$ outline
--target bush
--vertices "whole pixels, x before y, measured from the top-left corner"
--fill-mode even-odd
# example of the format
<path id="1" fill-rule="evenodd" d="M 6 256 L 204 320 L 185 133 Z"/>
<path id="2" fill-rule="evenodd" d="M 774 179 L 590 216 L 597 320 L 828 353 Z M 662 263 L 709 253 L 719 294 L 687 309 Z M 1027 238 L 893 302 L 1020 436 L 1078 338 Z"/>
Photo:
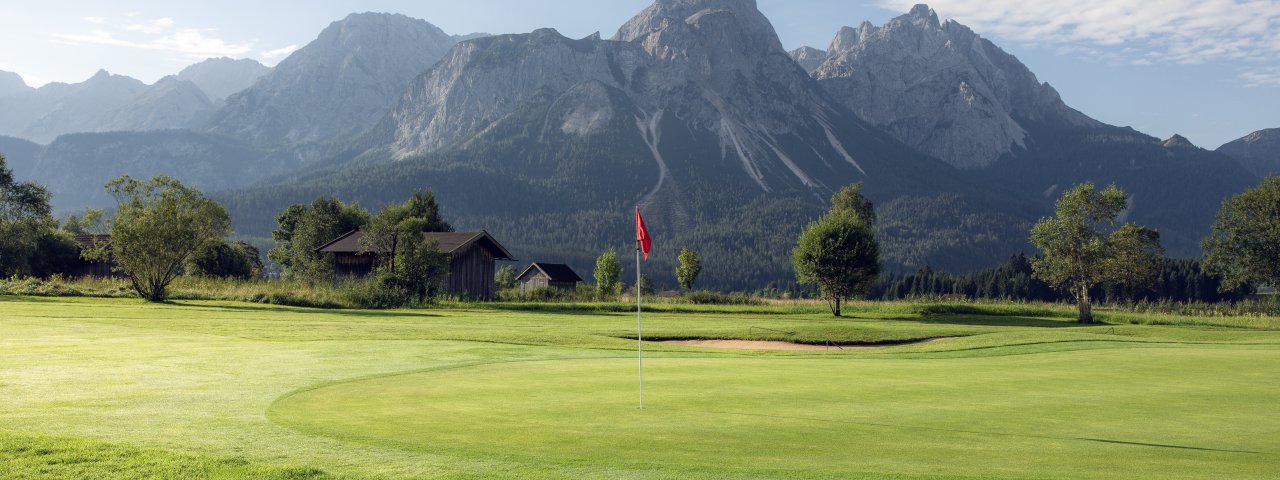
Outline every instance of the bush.
<path id="1" fill-rule="evenodd" d="M 744 293 L 733 293 L 727 294 L 719 292 L 709 291 L 704 290 L 691 292 L 684 295 L 684 300 L 693 304 L 716 305 L 764 305 L 764 300 Z"/>
<path id="2" fill-rule="evenodd" d="M 220 242 L 197 251 L 189 260 L 185 268 L 188 274 L 201 276 L 245 279 L 254 278 L 260 276 L 263 268 L 258 249 L 242 241 L 232 243 L 226 242 Z"/>
<path id="3" fill-rule="evenodd" d="M 499 291 L 498 296 L 498 301 L 509 302 L 553 302 L 586 301 L 591 299 L 590 294 L 584 298 L 577 292 L 568 292 L 561 289 L 549 287 L 538 287 L 526 293 L 519 288 L 512 288 Z"/>
<path id="4" fill-rule="evenodd" d="M 392 279 L 374 277 L 364 280 L 347 282 L 343 287 L 343 293 L 350 304 L 358 308 L 379 309 L 401 308 L 410 305 L 414 300 L 413 296 L 409 290 Z"/>

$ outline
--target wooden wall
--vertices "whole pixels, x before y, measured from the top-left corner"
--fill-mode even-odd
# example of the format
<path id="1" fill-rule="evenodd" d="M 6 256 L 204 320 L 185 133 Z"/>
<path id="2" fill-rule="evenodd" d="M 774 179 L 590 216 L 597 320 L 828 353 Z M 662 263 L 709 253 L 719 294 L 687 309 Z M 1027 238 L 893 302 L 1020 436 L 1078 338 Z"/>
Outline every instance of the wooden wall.
<path id="1" fill-rule="evenodd" d="M 521 283 L 521 292 L 527 293 L 538 288 L 548 287 L 555 288 L 571 292 L 576 291 L 577 286 L 577 282 L 551 282 L 546 276 L 541 273 L 536 273 L 526 277 L 524 282 Z"/>
<path id="2" fill-rule="evenodd" d="M 369 253 L 362 254 L 350 253 L 337 253 L 333 255 L 334 273 L 336 277 L 352 277 L 361 278 L 369 276 L 372 272 L 377 259 L 376 255 Z"/>
<path id="3" fill-rule="evenodd" d="M 447 292 L 452 295 L 480 299 L 489 299 L 494 297 L 496 292 L 494 280 L 496 258 L 487 250 L 474 243 L 464 251 L 455 253 L 450 262 Z"/>

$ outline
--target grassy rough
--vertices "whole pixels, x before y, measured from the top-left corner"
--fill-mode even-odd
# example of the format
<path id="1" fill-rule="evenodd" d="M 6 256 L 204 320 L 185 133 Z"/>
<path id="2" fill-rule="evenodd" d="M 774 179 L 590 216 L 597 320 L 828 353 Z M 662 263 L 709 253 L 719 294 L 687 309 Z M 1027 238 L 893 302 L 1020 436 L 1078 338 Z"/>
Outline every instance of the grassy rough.
<path id="1" fill-rule="evenodd" d="M 45 476 L 194 476 L 263 477 L 312 474 L 362 478 L 747 478 L 793 476 L 844 478 L 1215 478 L 1263 478 L 1280 468 L 1280 421 L 1267 410 L 1278 394 L 1280 331 L 1273 319 L 1169 318 L 1137 314 L 1108 325 L 1076 326 L 1068 309 L 1042 305 L 853 304 L 850 318 L 836 319 L 804 305 L 756 306 L 670 305 L 645 315 L 646 332 L 657 338 L 732 338 L 862 342 L 951 337 L 943 340 L 882 348 L 799 352 L 723 351 L 659 344 L 649 345 L 655 418 L 636 423 L 608 406 L 631 401 L 635 315 L 606 305 L 538 306 L 533 310 L 507 304 L 462 305 L 419 311 L 329 310 L 197 299 L 156 305 L 134 299 L 0 296 L 0 438 L 9 445 L 67 445 L 86 470 L 59 470 Z M 0 458 L 0 477 L 39 478 L 37 449 Z M 671 440 L 670 448 L 645 443 L 645 455 L 634 450 L 650 438 Z M 541 399 L 547 410 L 534 410 L 529 400 Z M 535 384 L 563 387 L 529 390 Z"/>
<path id="2" fill-rule="evenodd" d="M 170 478 L 197 479 L 227 479 L 242 478 L 296 480 L 334 478 L 324 472 L 313 468 L 277 466 L 251 462 L 241 458 L 222 458 L 152 449 L 144 449 L 131 446 L 79 439 L 15 434 L 0 431 L 0 464 L 5 467 L 0 473 L 2 478 L 47 479 L 92 478 L 135 479 Z"/>

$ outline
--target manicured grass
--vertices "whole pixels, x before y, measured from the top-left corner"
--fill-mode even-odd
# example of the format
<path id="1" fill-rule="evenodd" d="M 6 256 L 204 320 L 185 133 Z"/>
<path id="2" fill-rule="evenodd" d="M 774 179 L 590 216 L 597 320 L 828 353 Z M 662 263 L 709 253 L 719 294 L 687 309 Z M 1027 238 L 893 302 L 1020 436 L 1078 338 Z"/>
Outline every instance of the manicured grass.
<path id="1" fill-rule="evenodd" d="M 731 338 L 863 342 L 955 337 L 926 343 L 870 349 L 799 352 L 722 351 L 657 344 L 647 345 L 647 410 L 635 410 L 634 314 L 593 307 L 540 308 L 536 311 L 486 308 L 398 311 L 321 310 L 199 300 L 152 306 L 131 299 L 0 297 L 0 477 L 190 477 L 661 478 L 857 477 L 890 478 L 1271 478 L 1280 468 L 1280 417 L 1273 413 L 1280 390 L 1280 327 L 1274 318 L 1182 318 L 1128 314 L 1115 325 L 1077 326 L 1066 309 L 1042 306 L 857 304 L 845 320 L 795 306 L 681 307 L 645 315 L 646 332 L 656 338 Z"/>

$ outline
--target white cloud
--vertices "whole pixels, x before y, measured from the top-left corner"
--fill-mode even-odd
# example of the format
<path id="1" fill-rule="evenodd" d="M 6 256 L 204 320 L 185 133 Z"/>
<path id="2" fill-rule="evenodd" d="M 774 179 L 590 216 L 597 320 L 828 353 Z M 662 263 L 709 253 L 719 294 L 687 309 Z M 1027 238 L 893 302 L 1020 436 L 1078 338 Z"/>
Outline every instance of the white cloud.
<path id="1" fill-rule="evenodd" d="M 238 43 L 225 40 L 209 35 L 210 30 L 177 27 L 174 19 L 166 17 L 144 21 L 126 21 L 113 31 L 102 26 L 109 22 L 105 19 L 101 22 L 95 22 L 89 19 L 85 20 L 101 25 L 97 29 L 84 33 L 61 33 L 52 35 L 57 41 L 75 45 L 95 45 L 153 50 L 177 54 L 190 59 L 200 59 L 225 56 L 242 56 L 252 50 L 252 43 L 248 42 Z"/>
<path id="2" fill-rule="evenodd" d="M 1263 68 L 1280 63 L 1280 2 L 1272 0 L 1084 0 L 935 0 L 929 3 L 943 18 L 953 18 L 982 34 L 1035 46 L 1052 46 L 1061 51 L 1077 51 L 1096 47 L 1100 49 L 1105 60 L 1143 65 L 1159 63 L 1194 64 L 1223 60 L 1259 65 L 1260 68 L 1240 76 L 1251 84 L 1274 84 L 1269 79 L 1277 73 L 1273 69 Z M 919 0 L 879 0 L 881 6 L 904 12 Z"/>
<path id="3" fill-rule="evenodd" d="M 87 22 L 95 24 L 102 24 L 106 23 L 107 19 L 103 17 L 92 16 L 89 16 L 82 18 Z"/>
<path id="4" fill-rule="evenodd" d="M 1264 67 L 1243 71 L 1238 77 L 1245 82 L 1245 85 L 1251 87 L 1262 87 L 1267 86 L 1280 87 L 1280 67 Z"/>
<path id="5" fill-rule="evenodd" d="M 284 58 L 295 51 L 300 47 L 297 44 L 291 45 L 277 49 L 263 51 L 259 53 L 258 57 L 265 63 L 269 63 Z"/>

